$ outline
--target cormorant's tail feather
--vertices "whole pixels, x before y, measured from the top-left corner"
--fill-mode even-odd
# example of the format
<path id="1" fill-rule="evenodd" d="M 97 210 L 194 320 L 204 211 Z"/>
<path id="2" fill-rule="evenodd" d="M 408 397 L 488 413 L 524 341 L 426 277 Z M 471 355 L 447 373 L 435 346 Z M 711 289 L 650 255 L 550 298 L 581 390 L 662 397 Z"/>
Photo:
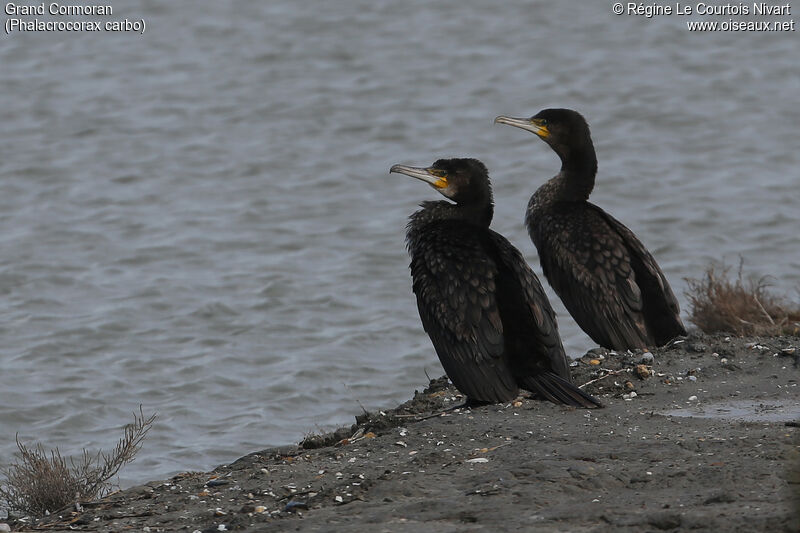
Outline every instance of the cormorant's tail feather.
<path id="1" fill-rule="evenodd" d="M 567 380 L 551 372 L 547 372 L 538 375 L 525 377 L 521 382 L 523 387 L 535 393 L 542 398 L 557 404 L 564 404 L 577 407 L 592 408 L 603 407 L 603 404 L 595 398 Z"/>

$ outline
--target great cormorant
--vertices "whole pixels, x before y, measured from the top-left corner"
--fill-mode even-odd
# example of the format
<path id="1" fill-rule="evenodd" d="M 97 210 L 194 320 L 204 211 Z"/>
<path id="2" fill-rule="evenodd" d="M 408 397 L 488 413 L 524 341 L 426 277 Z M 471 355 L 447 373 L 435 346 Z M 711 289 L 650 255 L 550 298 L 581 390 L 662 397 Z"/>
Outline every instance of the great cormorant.
<path id="1" fill-rule="evenodd" d="M 489 229 L 493 214 L 493 198 L 486 167 L 477 159 L 449 159 L 437 161 L 426 169 L 395 164 L 389 172 L 400 173 L 425 181 L 451 201 L 427 201 L 410 217 L 407 229 L 407 245 L 411 260 L 410 268 L 420 317 L 447 375 L 472 404 L 506 402 L 516 397 L 520 386 L 551 402 L 589 408 L 601 406 L 600 402 L 577 387 L 572 383 L 567 359 L 559 336 L 554 313 L 538 280 L 518 250 L 501 235 Z"/>
<path id="2" fill-rule="evenodd" d="M 536 247 L 545 276 L 578 324 L 595 342 L 604 347 L 621 350 L 663 345 L 677 336 L 687 335 L 680 317 L 679 305 L 661 269 L 645 247 L 627 227 L 587 199 L 594 187 L 597 161 L 587 122 L 580 113 L 567 109 L 546 109 L 530 118 L 497 117 L 494 122 L 522 128 L 535 134 L 547 143 L 560 157 L 562 164 L 560 172 L 537 190 L 530 199 L 526 214 L 526 223 L 530 236 Z"/>

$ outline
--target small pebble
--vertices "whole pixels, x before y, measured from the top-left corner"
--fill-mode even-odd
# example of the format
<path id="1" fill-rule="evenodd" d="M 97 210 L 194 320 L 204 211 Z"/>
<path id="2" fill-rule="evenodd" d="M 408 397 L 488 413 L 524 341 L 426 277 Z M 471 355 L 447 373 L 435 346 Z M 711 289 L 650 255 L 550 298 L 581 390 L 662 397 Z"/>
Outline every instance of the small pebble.
<path id="1" fill-rule="evenodd" d="M 473 459 L 469 459 L 464 462 L 468 463 L 487 463 L 489 460 L 486 458 L 475 458 Z"/>
<path id="2" fill-rule="evenodd" d="M 643 353 L 640 359 L 640 363 L 647 365 L 652 365 L 653 361 L 654 363 L 654 358 L 653 354 L 649 352 L 644 352 L 646 353 Z"/>
<path id="3" fill-rule="evenodd" d="M 336 503 L 342 503 L 343 501 L 343 500 L 342 496 L 337 495 L 334 499 Z"/>
<path id="4" fill-rule="evenodd" d="M 697 377 L 693 375 L 689 375 L 691 376 L 688 376 L 688 380 L 693 382 L 697 381 Z"/>
<path id="5" fill-rule="evenodd" d="M 594 366 L 599 365 L 601 364 L 599 359 L 591 359 L 589 363 L 589 364 Z"/>
<path id="6" fill-rule="evenodd" d="M 284 511 L 289 512 L 296 512 L 300 510 L 308 510 L 308 506 L 306 502 L 300 501 L 290 501 L 285 505 Z"/>
<path id="7" fill-rule="evenodd" d="M 254 507 L 254 511 L 259 514 L 265 512 L 267 508 L 265 506 L 261 505 Z"/>
<path id="8" fill-rule="evenodd" d="M 651 374 L 650 370 L 649 370 L 645 364 L 640 364 L 635 367 L 635 372 L 638 377 L 642 379 L 644 379 L 648 378 Z"/>
<path id="9" fill-rule="evenodd" d="M 689 401 L 695 401 L 699 398 L 695 395 L 693 395 L 688 398 Z"/>

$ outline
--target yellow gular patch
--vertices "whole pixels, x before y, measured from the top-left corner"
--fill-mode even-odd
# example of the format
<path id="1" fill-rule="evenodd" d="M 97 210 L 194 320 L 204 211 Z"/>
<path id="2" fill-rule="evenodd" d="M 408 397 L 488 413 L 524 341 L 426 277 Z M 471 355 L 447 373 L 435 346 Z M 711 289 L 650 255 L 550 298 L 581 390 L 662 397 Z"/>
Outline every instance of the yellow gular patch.
<path id="1" fill-rule="evenodd" d="M 447 175 L 446 171 L 440 169 L 432 168 L 428 168 L 427 171 L 430 175 L 440 178 L 432 185 L 438 189 L 442 189 L 447 187 Z"/>
<path id="2" fill-rule="evenodd" d="M 542 124 L 541 121 L 535 120 L 534 124 L 537 128 L 536 132 L 535 133 L 539 136 L 543 138 L 550 136 L 550 134 L 549 130 L 546 125 L 547 124 Z"/>

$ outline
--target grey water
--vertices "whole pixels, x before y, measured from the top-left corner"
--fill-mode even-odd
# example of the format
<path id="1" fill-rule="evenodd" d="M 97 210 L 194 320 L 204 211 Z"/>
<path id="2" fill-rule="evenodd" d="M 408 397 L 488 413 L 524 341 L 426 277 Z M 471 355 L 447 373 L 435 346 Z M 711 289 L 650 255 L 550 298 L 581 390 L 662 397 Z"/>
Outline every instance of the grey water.
<path id="1" fill-rule="evenodd" d="M 59 448 L 64 455 L 112 447 L 138 407 L 159 417 L 136 461 L 121 471 L 122 486 L 189 470 L 207 469 L 264 447 L 298 442 L 305 434 L 351 423 L 358 412 L 392 407 L 443 372 L 417 316 L 403 240 L 406 219 L 420 201 L 439 198 L 423 183 L 387 172 L 392 164 L 426 165 L 441 157 L 470 156 L 482 159 L 491 171 L 497 207 L 493 227 L 514 242 L 541 276 L 536 253 L 521 222 L 529 195 L 558 169 L 557 157 L 529 132 L 492 124 L 496 115 L 529 116 L 546 107 L 572 107 L 584 113 L 592 128 L 600 168 L 593 200 L 628 225 L 655 254 L 687 313 L 686 278 L 698 278 L 712 259 L 736 266 L 741 255 L 747 272 L 772 278 L 775 291 L 796 296 L 800 285 L 799 66 L 798 33 L 688 32 L 684 17 L 615 16 L 606 2 L 512 0 L 498 4 L 474 1 L 199 2 L 114 1 L 112 16 L 82 16 L 76 20 L 145 20 L 145 34 L 104 32 L 11 33 L 0 40 L 0 466 L 14 461 L 15 439 Z M 568 354 L 578 356 L 593 346 L 550 291 Z"/>
<path id="2" fill-rule="evenodd" d="M 660 414 L 667 416 L 720 419 L 725 420 L 739 420 L 749 422 L 797 422 L 800 418 L 800 403 L 795 402 L 744 400 L 736 400 L 719 403 L 698 405 L 685 409 L 673 409 Z"/>

